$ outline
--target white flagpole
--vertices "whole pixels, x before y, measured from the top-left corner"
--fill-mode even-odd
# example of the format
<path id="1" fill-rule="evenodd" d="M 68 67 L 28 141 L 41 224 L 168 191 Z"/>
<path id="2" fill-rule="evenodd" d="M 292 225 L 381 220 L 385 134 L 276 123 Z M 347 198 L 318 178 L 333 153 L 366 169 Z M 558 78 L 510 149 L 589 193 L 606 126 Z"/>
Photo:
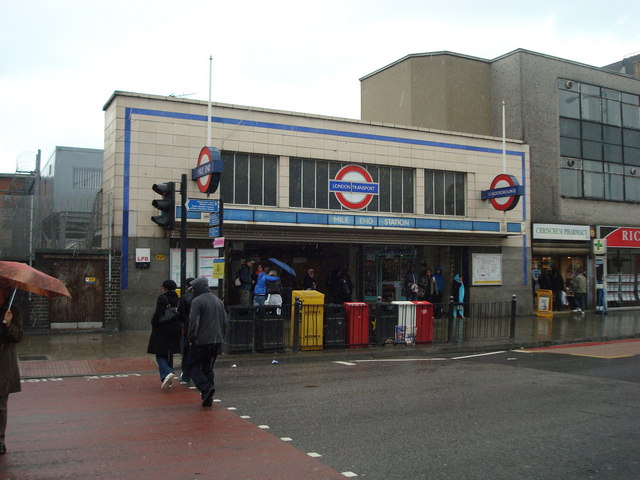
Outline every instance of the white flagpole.
<path id="1" fill-rule="evenodd" d="M 502 173 L 506 173 L 506 121 L 505 106 L 505 102 L 503 99 L 502 104 L 502 169 Z"/>
<path id="2" fill-rule="evenodd" d="M 211 131 L 212 111 L 211 94 L 212 72 L 212 55 L 210 55 L 209 62 L 210 62 L 209 69 L 209 87 L 208 110 L 207 133 L 207 146 L 211 148 L 212 142 Z"/>

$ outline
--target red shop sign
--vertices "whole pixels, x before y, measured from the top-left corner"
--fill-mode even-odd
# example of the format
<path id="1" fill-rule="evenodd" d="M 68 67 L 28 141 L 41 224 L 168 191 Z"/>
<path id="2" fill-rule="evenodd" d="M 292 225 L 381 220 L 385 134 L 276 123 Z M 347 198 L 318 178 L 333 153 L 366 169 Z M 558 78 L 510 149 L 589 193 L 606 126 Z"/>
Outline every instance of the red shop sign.
<path id="1" fill-rule="evenodd" d="M 626 248 L 640 248 L 640 228 L 621 227 L 616 229 L 607 235 L 606 234 L 607 247 Z"/>

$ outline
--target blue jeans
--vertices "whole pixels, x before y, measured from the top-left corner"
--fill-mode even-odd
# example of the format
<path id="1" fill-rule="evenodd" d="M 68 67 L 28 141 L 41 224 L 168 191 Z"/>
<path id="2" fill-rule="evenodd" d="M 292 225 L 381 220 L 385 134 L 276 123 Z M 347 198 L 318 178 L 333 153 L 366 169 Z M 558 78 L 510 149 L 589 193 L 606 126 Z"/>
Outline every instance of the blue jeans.
<path id="1" fill-rule="evenodd" d="M 158 365 L 161 382 L 169 373 L 173 373 L 173 354 L 169 353 L 165 355 L 156 355 L 156 361 Z"/>
<path id="2" fill-rule="evenodd" d="M 253 303 L 254 306 L 260 306 L 264 305 L 267 298 L 267 295 L 258 295 L 254 294 Z"/>

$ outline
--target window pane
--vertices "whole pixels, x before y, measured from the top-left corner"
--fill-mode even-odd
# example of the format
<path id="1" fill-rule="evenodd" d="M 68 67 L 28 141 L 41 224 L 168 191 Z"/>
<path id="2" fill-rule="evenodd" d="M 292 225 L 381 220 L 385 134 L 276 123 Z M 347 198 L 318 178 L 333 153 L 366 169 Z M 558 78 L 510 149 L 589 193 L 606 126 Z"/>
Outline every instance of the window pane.
<path id="1" fill-rule="evenodd" d="M 581 143 L 579 139 L 575 139 L 571 138 L 561 137 L 560 140 L 560 147 L 561 155 L 565 156 L 574 157 L 580 158 L 582 156 L 581 149 Z"/>
<path id="2" fill-rule="evenodd" d="M 465 181 L 465 174 L 461 173 L 455 173 L 455 189 L 456 193 L 455 204 L 455 215 L 464 216 L 465 214 Z"/>
<path id="3" fill-rule="evenodd" d="M 328 171 L 328 162 L 316 162 L 316 208 L 320 208 L 324 209 L 328 208 L 328 194 L 329 196 L 328 185 L 329 180 Z"/>
<path id="4" fill-rule="evenodd" d="M 445 172 L 444 178 L 445 198 L 445 215 L 455 215 L 455 172 Z"/>
<path id="5" fill-rule="evenodd" d="M 622 104 L 622 112 L 623 126 L 626 127 L 640 129 L 640 107 L 636 105 Z"/>
<path id="6" fill-rule="evenodd" d="M 340 169 L 341 169 L 342 165 L 338 163 L 329 163 L 329 178 L 334 179 Z M 342 208 L 334 193 L 329 195 L 329 208 L 338 210 Z M 376 200 L 378 199 L 373 199 Z"/>
<path id="7" fill-rule="evenodd" d="M 633 148 L 629 147 L 624 147 L 624 163 L 629 165 L 633 165 L 640 166 L 640 149 Z"/>
<path id="8" fill-rule="evenodd" d="M 620 102 L 612 100 L 603 100 L 603 122 L 607 124 L 619 126 L 621 125 L 621 106 Z"/>
<path id="9" fill-rule="evenodd" d="M 263 185 L 264 181 L 263 174 L 263 165 L 262 156 L 258 155 L 250 155 L 250 172 L 249 176 L 250 204 L 255 205 L 262 205 L 263 201 L 262 196 Z"/>
<path id="10" fill-rule="evenodd" d="M 640 130 L 635 130 L 623 129 L 623 145 L 631 147 L 640 148 Z"/>
<path id="11" fill-rule="evenodd" d="M 561 90 L 559 92 L 559 105 L 560 115 L 564 117 L 576 118 L 576 119 L 580 118 L 580 113 L 579 94 L 576 92 Z"/>
<path id="12" fill-rule="evenodd" d="M 604 175 L 601 173 L 589 172 L 585 171 L 583 175 L 584 175 L 584 196 L 588 198 L 604 198 Z"/>
<path id="13" fill-rule="evenodd" d="M 581 118 L 600 122 L 602 118 L 601 113 L 601 101 L 599 89 L 600 88 L 588 85 L 582 85 L 581 96 L 581 105 L 582 113 Z"/>
<path id="14" fill-rule="evenodd" d="M 561 171 L 561 195 L 567 197 L 572 197 L 576 198 L 582 197 L 582 175 L 580 170 L 562 168 Z"/>
<path id="15" fill-rule="evenodd" d="M 425 178 L 424 183 L 425 181 L 425 214 L 434 214 L 434 203 L 433 198 L 434 194 L 433 187 L 434 172 L 431 170 L 425 170 L 424 174 Z"/>
<path id="16" fill-rule="evenodd" d="M 278 179 L 277 170 L 277 158 L 270 156 L 264 158 L 264 173 L 265 177 L 264 188 L 264 205 L 277 206 L 277 177 Z"/>
<path id="17" fill-rule="evenodd" d="M 602 129 L 601 124 L 599 124 L 588 122 L 582 122 L 582 136 L 584 140 L 597 141 L 602 141 Z"/>
<path id="18" fill-rule="evenodd" d="M 576 138 L 580 138 L 580 121 L 576 120 L 564 118 L 560 118 L 560 135 L 566 137 Z"/>
<path id="19" fill-rule="evenodd" d="M 234 172 L 235 168 L 234 159 L 234 155 L 223 151 L 220 155 L 224 165 L 224 172 L 221 176 L 220 183 L 220 189 L 222 198 L 226 201 L 235 204 L 233 187 L 234 185 Z"/>
<path id="20" fill-rule="evenodd" d="M 414 213 L 414 198 L 413 175 L 413 169 L 403 169 L 403 206 L 402 208 L 404 213 Z"/>
<path id="21" fill-rule="evenodd" d="M 380 174 L 379 183 L 379 212 L 391 212 L 391 176 L 389 167 L 379 167 L 379 176 Z"/>
<path id="22" fill-rule="evenodd" d="M 620 128 L 608 126 L 603 126 L 603 138 L 605 142 L 620 145 L 622 142 L 622 131 Z"/>
<path id="23" fill-rule="evenodd" d="M 640 202 L 640 176 L 625 176 L 625 201 Z"/>
<path id="24" fill-rule="evenodd" d="M 622 147 L 618 145 L 604 144 L 604 161 L 607 162 L 622 163 Z"/>
<path id="25" fill-rule="evenodd" d="M 621 96 L 619 91 L 610 89 L 602 88 L 602 94 L 603 98 L 605 98 L 613 100 L 617 100 L 619 101 Z"/>
<path id="26" fill-rule="evenodd" d="M 622 93 L 622 102 L 623 102 L 634 105 L 640 105 L 640 96 L 632 94 L 624 93 Z"/>
<path id="27" fill-rule="evenodd" d="M 292 207 L 301 207 L 301 160 L 294 158 L 290 158 L 289 163 L 289 205 Z"/>
<path id="28" fill-rule="evenodd" d="M 440 215 L 444 215 L 444 199 L 445 195 L 444 182 L 444 172 L 436 171 L 434 174 L 434 213 Z"/>
<path id="29" fill-rule="evenodd" d="M 605 177 L 605 198 L 609 200 L 621 201 L 624 200 L 623 175 L 606 174 Z"/>
<path id="30" fill-rule="evenodd" d="M 235 203 L 240 204 L 249 204 L 249 199 L 248 183 L 249 181 L 249 162 L 247 154 L 236 154 L 235 185 Z"/>
<path id="31" fill-rule="evenodd" d="M 311 160 L 302 160 L 302 207 L 307 208 L 315 208 L 315 162 Z"/>
<path id="32" fill-rule="evenodd" d="M 364 210 L 374 212 L 378 211 L 379 203 L 378 195 L 374 195 L 370 203 Z M 370 174 L 374 183 L 378 183 L 378 167 L 374 166 L 367 166 L 367 170 Z"/>
<path id="33" fill-rule="evenodd" d="M 587 141 L 583 141 L 582 144 L 583 154 L 583 158 L 587 159 L 596 160 L 602 160 L 602 143 L 598 142 Z"/>
<path id="34" fill-rule="evenodd" d="M 398 168 L 391 168 L 391 175 L 392 209 L 391 211 L 401 213 L 402 211 L 402 206 L 403 194 L 402 189 L 403 185 L 402 180 L 402 170 Z"/>

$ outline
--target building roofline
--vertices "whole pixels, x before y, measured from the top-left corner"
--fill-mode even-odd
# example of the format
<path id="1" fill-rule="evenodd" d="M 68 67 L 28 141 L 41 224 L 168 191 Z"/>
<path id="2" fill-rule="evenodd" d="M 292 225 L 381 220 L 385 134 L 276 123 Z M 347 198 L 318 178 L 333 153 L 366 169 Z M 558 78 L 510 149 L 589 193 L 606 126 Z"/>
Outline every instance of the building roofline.
<path id="1" fill-rule="evenodd" d="M 447 55 L 476 61 L 485 62 L 490 64 L 504 59 L 511 56 L 519 54 L 525 54 L 537 56 L 561 62 L 605 72 L 605 73 L 617 75 L 629 78 L 638 79 L 635 76 L 615 71 L 609 70 L 605 67 L 600 67 L 579 62 L 521 48 L 519 48 L 501 55 L 490 60 L 449 51 L 440 51 L 423 53 L 409 54 L 396 61 L 360 78 L 360 82 L 383 71 L 411 58 L 429 57 L 438 56 L 443 56 Z"/>

